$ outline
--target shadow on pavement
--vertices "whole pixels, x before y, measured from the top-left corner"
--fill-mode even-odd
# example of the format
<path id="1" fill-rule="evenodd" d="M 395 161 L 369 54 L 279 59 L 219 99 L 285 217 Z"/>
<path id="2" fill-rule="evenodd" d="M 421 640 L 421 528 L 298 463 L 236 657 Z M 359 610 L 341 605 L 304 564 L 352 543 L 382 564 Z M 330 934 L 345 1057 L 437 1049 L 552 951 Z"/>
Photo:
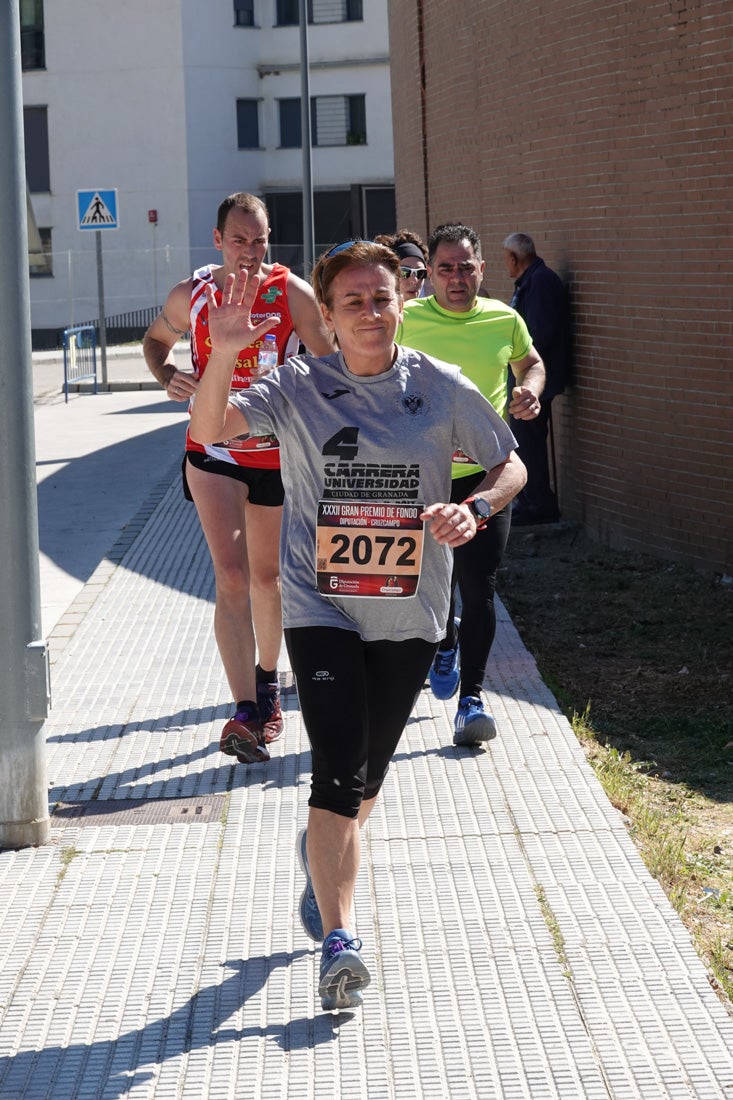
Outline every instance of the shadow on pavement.
<path id="1" fill-rule="evenodd" d="M 335 1040 L 347 1014 L 327 1014 L 244 1028 L 223 1027 L 249 1000 L 261 992 L 274 971 L 310 959 L 311 951 L 305 949 L 253 957 L 245 960 L 231 959 L 222 964 L 232 974 L 221 982 L 202 989 L 172 1013 L 135 1030 L 94 1042 L 47 1047 L 41 1051 L 26 1051 L 0 1058 L 0 1093 L 5 1100 L 18 1100 L 35 1092 L 34 1085 L 43 1082 L 44 1096 L 57 1100 L 83 1095 L 104 1096 L 108 1100 L 123 1097 L 156 1075 L 154 1067 L 198 1049 L 210 1048 L 219 1043 L 244 1042 L 240 1057 L 247 1058 L 247 1040 L 268 1038 L 282 1051 L 311 1049 Z"/>
<path id="2" fill-rule="evenodd" d="M 179 415 L 174 423 L 100 448 L 88 454 L 67 459 L 63 457 L 39 461 L 38 466 L 65 463 L 62 468 L 41 480 L 37 490 L 39 533 L 39 548 L 59 569 L 85 583 L 117 540 L 121 532 L 165 479 L 168 485 L 175 476 L 175 464 L 183 456 L 185 429 Z M 161 411 L 161 406 L 152 405 L 131 410 L 136 415 Z M 123 417 L 126 412 L 119 410 L 110 414 Z M 171 412 L 181 411 L 171 404 Z"/>

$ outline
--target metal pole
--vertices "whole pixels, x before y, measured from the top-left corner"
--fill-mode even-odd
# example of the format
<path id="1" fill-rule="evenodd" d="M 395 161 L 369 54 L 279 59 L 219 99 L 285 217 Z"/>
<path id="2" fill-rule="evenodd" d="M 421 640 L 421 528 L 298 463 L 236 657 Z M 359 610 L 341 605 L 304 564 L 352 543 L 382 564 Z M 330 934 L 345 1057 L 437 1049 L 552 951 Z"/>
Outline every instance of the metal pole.
<path id="1" fill-rule="evenodd" d="M 101 230 L 95 230 L 96 242 L 96 255 L 98 298 L 99 328 L 100 334 L 101 366 L 103 389 L 107 387 L 107 363 L 106 324 L 104 298 L 103 262 L 102 253 L 102 234 Z"/>
<path id="2" fill-rule="evenodd" d="M 156 223 L 152 223 L 153 255 L 153 305 L 156 310 L 158 309 L 158 290 L 157 267 L 156 230 L 157 228 Z"/>
<path id="3" fill-rule="evenodd" d="M 23 139 L 19 0 L 0 5 L 0 60 L 0 146 L 6 153 L 0 160 L 0 251 L 3 261 L 0 271 L 0 428 L 4 454 L 14 459 L 0 463 L 0 543 L 4 567 L 0 572 L 0 818 L 0 848 L 20 848 L 47 842 L 50 832 L 43 726 L 49 707 L 49 676 L 47 643 L 41 637 L 41 613 L 35 459 L 27 226 Z"/>
<path id="4" fill-rule="evenodd" d="M 74 302 L 73 279 L 73 268 L 72 253 L 70 249 L 67 253 L 68 284 L 69 286 L 69 327 L 73 327 L 75 322 L 74 317 Z"/>
<path id="5" fill-rule="evenodd" d="M 308 281 L 315 262 L 313 195 L 312 172 L 312 143 L 310 101 L 307 0 L 300 0 L 299 18 L 300 22 L 301 80 L 301 131 L 302 141 L 303 201 L 303 246 L 304 264 L 303 276 Z"/>

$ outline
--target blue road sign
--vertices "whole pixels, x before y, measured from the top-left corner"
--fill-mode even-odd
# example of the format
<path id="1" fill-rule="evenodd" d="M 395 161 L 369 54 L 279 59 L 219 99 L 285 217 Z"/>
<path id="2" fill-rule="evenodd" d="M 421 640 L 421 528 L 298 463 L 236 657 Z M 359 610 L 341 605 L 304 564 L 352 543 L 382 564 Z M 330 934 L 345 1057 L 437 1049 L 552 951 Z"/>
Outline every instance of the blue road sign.
<path id="1" fill-rule="evenodd" d="M 117 196 L 117 189 L 77 190 L 78 230 L 118 229 Z"/>

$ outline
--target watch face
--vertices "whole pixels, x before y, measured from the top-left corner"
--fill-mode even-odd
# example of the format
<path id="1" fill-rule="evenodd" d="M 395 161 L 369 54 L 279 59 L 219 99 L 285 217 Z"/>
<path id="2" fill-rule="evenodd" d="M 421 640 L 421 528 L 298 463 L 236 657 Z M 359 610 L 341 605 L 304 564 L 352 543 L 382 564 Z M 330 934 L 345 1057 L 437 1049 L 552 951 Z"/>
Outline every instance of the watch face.
<path id="1" fill-rule="evenodd" d="M 481 519 L 488 519 L 491 515 L 491 507 L 489 503 L 483 499 L 479 498 L 472 501 L 472 507 L 475 514 Z"/>

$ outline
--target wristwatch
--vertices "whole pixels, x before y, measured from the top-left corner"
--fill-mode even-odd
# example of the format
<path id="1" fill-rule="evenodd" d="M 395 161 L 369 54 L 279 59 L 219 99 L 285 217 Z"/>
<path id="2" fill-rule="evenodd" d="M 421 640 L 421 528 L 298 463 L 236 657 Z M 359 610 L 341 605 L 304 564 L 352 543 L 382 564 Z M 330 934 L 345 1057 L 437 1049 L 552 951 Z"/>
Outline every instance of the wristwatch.
<path id="1" fill-rule="evenodd" d="M 491 517 L 492 511 L 490 503 L 485 498 L 479 497 L 469 497 L 463 502 L 470 507 L 476 521 L 477 529 L 483 528 L 488 522 Z"/>

